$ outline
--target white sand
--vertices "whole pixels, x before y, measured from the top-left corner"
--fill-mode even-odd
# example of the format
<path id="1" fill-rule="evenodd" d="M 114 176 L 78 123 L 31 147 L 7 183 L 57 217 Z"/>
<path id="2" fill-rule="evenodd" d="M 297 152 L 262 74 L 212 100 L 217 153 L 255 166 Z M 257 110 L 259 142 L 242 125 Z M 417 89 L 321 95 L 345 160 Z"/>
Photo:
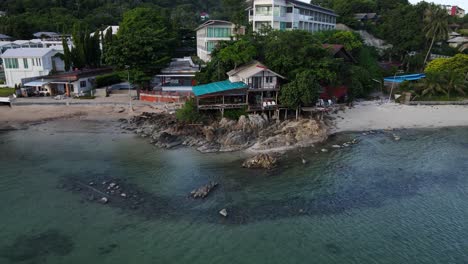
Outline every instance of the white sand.
<path id="1" fill-rule="evenodd" d="M 331 133 L 350 131 L 360 131 L 386 129 L 413 128 L 431 128 L 440 127 L 463 126 L 468 126 L 468 106 L 457 106 L 453 105 L 441 106 L 410 106 L 391 103 L 383 104 L 373 101 L 371 102 L 363 102 L 356 104 L 354 108 L 347 108 L 345 112 L 340 112 L 331 116 L 335 117 L 334 123 L 336 127 L 331 129 Z"/>

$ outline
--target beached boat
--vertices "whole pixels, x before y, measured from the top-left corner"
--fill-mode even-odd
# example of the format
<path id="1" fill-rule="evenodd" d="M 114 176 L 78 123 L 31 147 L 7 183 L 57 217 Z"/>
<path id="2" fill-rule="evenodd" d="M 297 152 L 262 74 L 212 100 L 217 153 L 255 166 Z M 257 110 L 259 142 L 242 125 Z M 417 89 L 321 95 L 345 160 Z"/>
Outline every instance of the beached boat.
<path id="1" fill-rule="evenodd" d="M 3 103 L 11 104 L 16 98 L 16 97 L 12 95 L 13 96 L 5 97 L 0 97 L 0 103 L 4 104 Z"/>

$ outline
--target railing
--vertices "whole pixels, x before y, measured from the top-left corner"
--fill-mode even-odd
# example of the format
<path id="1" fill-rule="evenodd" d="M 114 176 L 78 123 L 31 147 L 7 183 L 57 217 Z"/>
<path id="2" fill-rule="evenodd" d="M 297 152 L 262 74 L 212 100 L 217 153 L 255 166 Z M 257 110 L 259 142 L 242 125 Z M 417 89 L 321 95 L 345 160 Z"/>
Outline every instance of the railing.
<path id="1" fill-rule="evenodd" d="M 249 105 L 245 103 L 241 103 L 239 104 L 220 104 L 202 105 L 198 105 L 198 109 L 203 110 L 208 110 L 225 109 L 235 109 L 242 108 L 247 106 Z"/>

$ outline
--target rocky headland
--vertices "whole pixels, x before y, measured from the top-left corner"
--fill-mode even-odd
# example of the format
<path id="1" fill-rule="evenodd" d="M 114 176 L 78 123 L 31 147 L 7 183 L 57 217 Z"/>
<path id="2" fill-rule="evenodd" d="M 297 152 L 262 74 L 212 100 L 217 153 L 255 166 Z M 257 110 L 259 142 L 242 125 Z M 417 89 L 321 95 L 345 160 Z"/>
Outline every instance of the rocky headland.
<path id="1" fill-rule="evenodd" d="M 323 123 L 314 119 L 306 119 L 279 121 L 270 119 L 265 115 L 255 115 L 241 116 L 238 121 L 231 120 L 224 118 L 218 121 L 214 121 L 204 124 L 187 124 L 178 122 L 174 115 L 163 113 L 144 113 L 123 122 L 122 128 L 133 131 L 140 136 L 149 139 L 152 144 L 159 147 L 168 149 L 183 146 L 192 147 L 203 153 L 222 152 L 230 152 L 244 150 L 253 153 L 265 153 L 282 152 L 300 147 L 311 147 L 316 143 L 325 141 L 327 137 L 327 126 Z"/>

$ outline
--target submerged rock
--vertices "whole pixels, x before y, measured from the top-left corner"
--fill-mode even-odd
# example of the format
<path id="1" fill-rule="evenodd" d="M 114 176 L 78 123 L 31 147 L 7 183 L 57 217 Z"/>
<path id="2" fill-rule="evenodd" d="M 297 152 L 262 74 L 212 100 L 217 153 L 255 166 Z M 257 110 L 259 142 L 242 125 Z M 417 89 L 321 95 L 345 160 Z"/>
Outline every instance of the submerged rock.
<path id="1" fill-rule="evenodd" d="M 212 182 L 209 183 L 191 192 L 191 196 L 195 199 L 200 198 L 206 198 L 212 190 L 218 186 L 218 183 Z"/>
<path id="2" fill-rule="evenodd" d="M 278 160 L 273 156 L 269 154 L 259 154 L 246 160 L 242 165 L 242 167 L 246 168 L 257 169 L 270 169 L 274 168 L 277 164 Z"/>

